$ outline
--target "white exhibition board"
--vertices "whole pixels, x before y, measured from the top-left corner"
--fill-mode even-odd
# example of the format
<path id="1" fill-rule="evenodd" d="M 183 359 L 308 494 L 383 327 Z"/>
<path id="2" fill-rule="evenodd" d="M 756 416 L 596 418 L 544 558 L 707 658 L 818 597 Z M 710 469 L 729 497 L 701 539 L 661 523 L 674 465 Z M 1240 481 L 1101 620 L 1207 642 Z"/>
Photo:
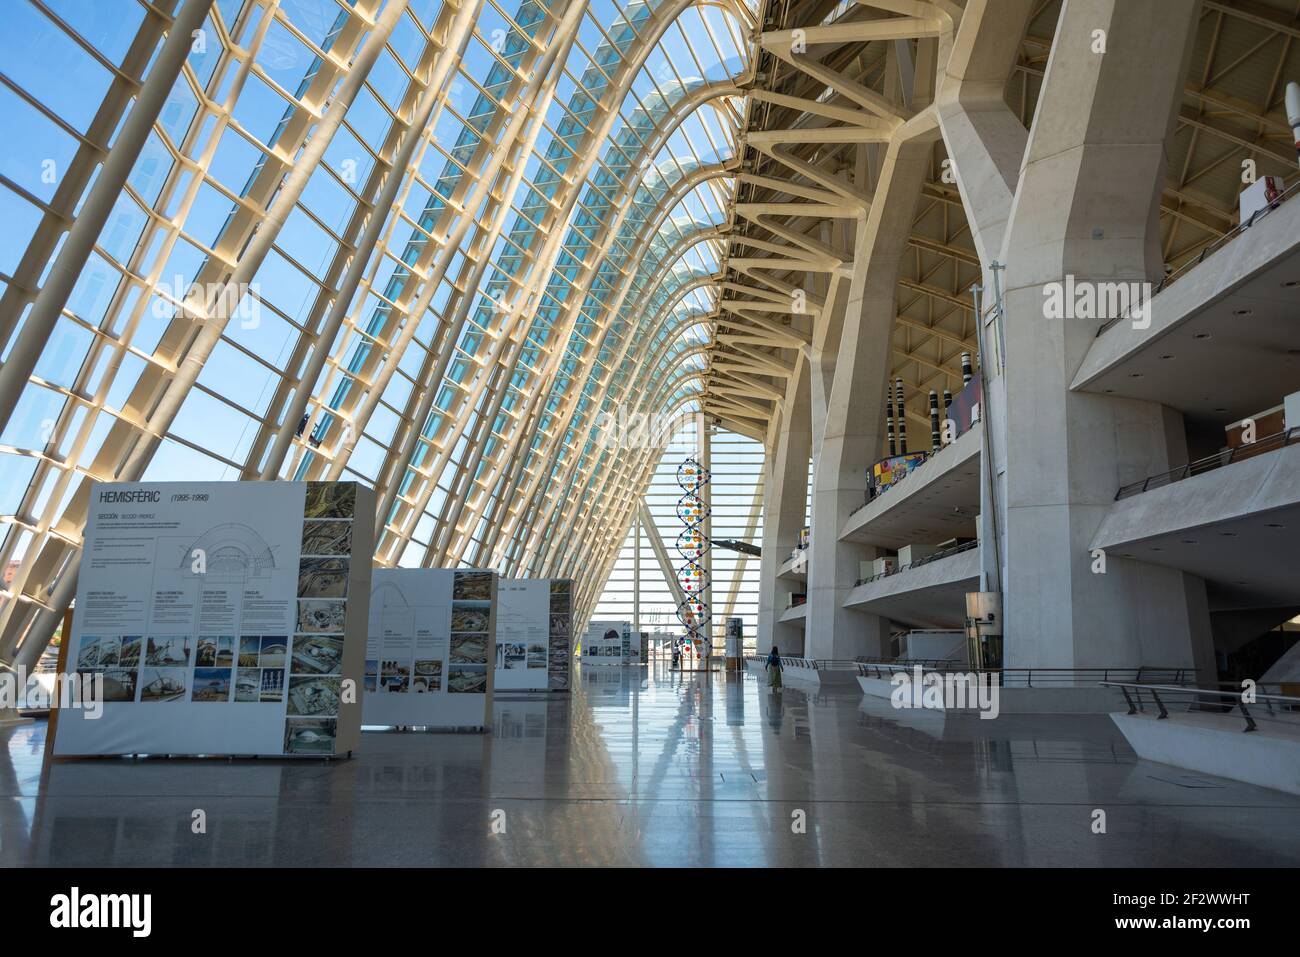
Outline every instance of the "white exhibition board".
<path id="1" fill-rule="evenodd" d="M 497 578 L 492 570 L 378 568 L 373 571 L 364 671 L 363 720 L 364 725 L 485 728 L 491 726 Z"/>
<path id="2" fill-rule="evenodd" d="M 497 632 L 495 687 L 497 691 L 510 690 L 569 690 L 571 682 L 571 615 L 572 581 L 567 579 L 500 579 L 498 585 L 496 614 Z"/>
<path id="3" fill-rule="evenodd" d="M 600 666 L 621 665 L 631 661 L 631 623 L 627 621 L 590 621 L 581 644 L 581 661 L 584 666 Z"/>
<path id="4" fill-rule="evenodd" d="M 103 674 L 106 703 L 98 720 L 79 709 L 60 708 L 54 746 L 55 755 L 327 755 L 349 753 L 358 745 L 361 716 L 359 689 L 373 547 L 374 492 L 355 483 L 297 482 L 92 483 L 72 629 L 64 662 L 65 673 Z"/>

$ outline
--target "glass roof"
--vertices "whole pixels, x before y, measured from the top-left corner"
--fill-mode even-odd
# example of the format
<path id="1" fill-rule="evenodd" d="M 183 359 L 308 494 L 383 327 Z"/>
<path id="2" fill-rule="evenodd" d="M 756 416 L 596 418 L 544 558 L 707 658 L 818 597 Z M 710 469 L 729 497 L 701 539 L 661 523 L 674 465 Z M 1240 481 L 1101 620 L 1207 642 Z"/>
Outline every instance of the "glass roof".
<path id="1" fill-rule="evenodd" d="M 159 8 L 199 23 L 177 73 L 161 67 L 169 23 L 138 1 L 13 3 L 11 28 L 0 35 L 0 115 L 11 142 L 0 161 L 0 346 L 9 358 L 67 236 L 67 226 L 96 204 L 104 157 L 129 149 L 130 118 L 141 91 L 164 83 L 165 100 L 142 144 L 0 436 L 0 516 L 4 517 L 3 560 L 17 565 L 0 624 L 8 630 L 42 605 L 44 589 L 77 554 L 86 479 L 358 479 L 378 488 L 384 511 L 377 560 L 405 564 L 486 563 L 519 575 L 548 572 L 543 528 L 607 507 L 624 494 L 653 450 L 629 456 L 602 446 L 601 425 L 619 407 L 651 413 L 694 409 L 705 361 L 733 176 L 755 2 L 492 2 L 446 8 L 437 0 L 172 0 Z"/>

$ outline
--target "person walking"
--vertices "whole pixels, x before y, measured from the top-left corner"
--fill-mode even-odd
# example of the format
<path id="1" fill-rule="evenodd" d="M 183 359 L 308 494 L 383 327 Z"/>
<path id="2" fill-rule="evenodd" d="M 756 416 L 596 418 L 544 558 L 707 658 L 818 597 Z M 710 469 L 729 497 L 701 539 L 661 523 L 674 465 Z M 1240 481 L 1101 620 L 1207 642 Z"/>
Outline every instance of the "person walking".
<path id="1" fill-rule="evenodd" d="M 765 669 L 768 673 L 769 686 L 774 689 L 780 689 L 782 686 L 782 665 L 778 648 L 774 645 L 771 652 L 766 661 Z"/>
<path id="2" fill-rule="evenodd" d="M 676 669 L 679 667 L 680 653 L 679 639 L 674 639 L 672 645 L 671 669 Z"/>

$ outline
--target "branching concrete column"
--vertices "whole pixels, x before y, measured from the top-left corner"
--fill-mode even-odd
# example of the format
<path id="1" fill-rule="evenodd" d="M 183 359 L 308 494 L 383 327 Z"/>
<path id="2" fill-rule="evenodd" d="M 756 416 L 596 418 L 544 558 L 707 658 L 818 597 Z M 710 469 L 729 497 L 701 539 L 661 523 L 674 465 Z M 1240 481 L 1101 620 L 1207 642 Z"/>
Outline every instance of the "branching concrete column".
<path id="1" fill-rule="evenodd" d="M 1197 20 L 1198 0 L 1134 3 L 1129 0 L 1065 0 L 1005 238 L 1005 358 L 986 357 L 984 365 L 999 365 L 1005 376 L 1005 426 L 998 438 L 1005 450 L 1006 562 L 1003 578 L 1007 665 L 1018 666 L 1213 665 L 1203 582 L 1175 571 L 1106 555 L 1104 571 L 1089 550 L 1092 537 L 1120 485 L 1166 469 L 1183 438 L 1178 418 L 1156 404 L 1070 392 L 1069 384 L 1105 316 L 1068 300 L 1064 319 L 1045 307 L 1053 285 L 1072 275 L 1076 284 L 1146 282 L 1162 275 L 1158 207 L 1166 166 L 1165 144 L 1172 129 Z"/>
<path id="2" fill-rule="evenodd" d="M 828 309 L 814 347 L 813 420 L 818 452 L 814 470 L 805 654 L 817 658 L 850 658 L 861 655 L 876 656 L 888 653 L 888 621 L 844 608 L 843 603 L 858 578 L 858 562 L 876 554 L 870 547 L 839 540 L 839 534 L 852 510 L 864 503 L 866 468 L 882 455 L 884 423 L 885 391 L 890 369 L 890 343 L 896 315 L 896 291 L 900 264 L 939 131 L 935 110 L 928 109 L 899 128 L 890 141 L 878 187 L 867 218 L 858 222 L 854 239 L 854 266 L 843 301 L 842 334 L 834 333 L 838 317 Z"/>
<path id="3" fill-rule="evenodd" d="M 982 288 L 992 290 L 997 280 L 990 265 L 1000 259 L 1028 139 L 1028 131 L 1005 101 L 1006 85 L 1015 67 L 1023 35 L 1032 14 L 1035 0 L 970 0 L 954 37 L 952 54 L 939 77 L 937 103 L 939 121 L 948 154 L 950 170 L 957 183 L 983 271 Z M 984 392 L 981 414 L 984 424 L 979 527 L 982 591 L 1000 591 L 1002 578 L 992 476 L 1005 469 L 1004 446 L 997 439 L 1004 431 L 1003 381 L 995 364 L 983 368 Z"/>
<path id="4" fill-rule="evenodd" d="M 804 651 L 803 630 L 796 624 L 782 623 L 778 620 L 789 603 L 789 596 L 797 590 L 794 580 L 778 578 L 777 572 L 797 542 L 798 531 L 803 525 L 807 510 L 808 465 L 811 452 L 810 385 L 811 372 L 808 362 L 801 358 L 788 382 L 786 397 L 782 404 L 779 431 L 765 459 L 762 550 L 760 561 L 760 597 L 757 640 L 757 652 L 764 655 L 776 644 L 783 654 L 802 655 Z"/>

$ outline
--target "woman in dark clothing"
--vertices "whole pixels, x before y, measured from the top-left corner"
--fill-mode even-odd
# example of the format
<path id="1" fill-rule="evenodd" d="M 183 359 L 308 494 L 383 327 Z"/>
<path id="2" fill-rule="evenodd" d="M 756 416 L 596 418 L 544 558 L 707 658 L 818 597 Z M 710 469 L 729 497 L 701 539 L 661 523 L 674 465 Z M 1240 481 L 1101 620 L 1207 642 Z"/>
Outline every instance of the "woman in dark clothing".
<path id="1" fill-rule="evenodd" d="M 767 659 L 765 667 L 768 673 L 769 682 L 769 686 L 775 689 L 782 688 L 782 666 L 779 651 L 777 647 L 773 646 L 772 650 Z"/>

